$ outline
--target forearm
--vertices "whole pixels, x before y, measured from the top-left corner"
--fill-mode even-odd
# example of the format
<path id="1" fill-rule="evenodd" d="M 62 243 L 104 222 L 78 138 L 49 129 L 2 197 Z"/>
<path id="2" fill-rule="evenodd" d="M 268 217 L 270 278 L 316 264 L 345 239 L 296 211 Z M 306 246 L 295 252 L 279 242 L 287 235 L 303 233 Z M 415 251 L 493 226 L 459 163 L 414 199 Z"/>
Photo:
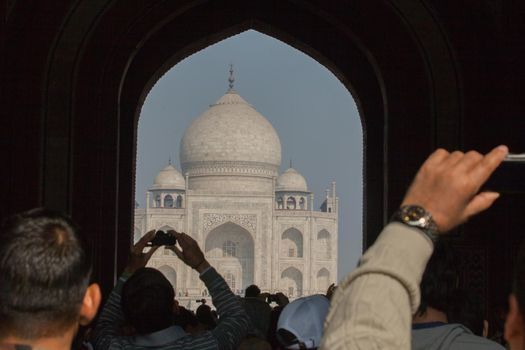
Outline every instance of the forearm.
<path id="1" fill-rule="evenodd" d="M 432 252 L 432 243 L 418 231 L 401 224 L 394 223 L 387 225 L 374 245 L 362 257 L 360 266 L 347 277 L 340 285 L 334 296 L 331 309 L 327 318 L 325 333 L 322 345 L 323 349 L 372 349 L 376 348 L 387 349 L 410 349 L 410 334 L 411 316 L 417 309 L 420 299 L 419 284 L 427 262 Z"/>
<path id="2" fill-rule="evenodd" d="M 247 315 L 239 300 L 233 293 L 221 275 L 213 268 L 211 268 L 202 274 L 201 278 L 210 292 L 214 306 L 215 306 L 220 317 L 220 321 L 218 325 L 212 332 L 213 336 L 217 339 L 219 349 L 235 349 L 248 330 L 249 324 L 249 320 Z"/>

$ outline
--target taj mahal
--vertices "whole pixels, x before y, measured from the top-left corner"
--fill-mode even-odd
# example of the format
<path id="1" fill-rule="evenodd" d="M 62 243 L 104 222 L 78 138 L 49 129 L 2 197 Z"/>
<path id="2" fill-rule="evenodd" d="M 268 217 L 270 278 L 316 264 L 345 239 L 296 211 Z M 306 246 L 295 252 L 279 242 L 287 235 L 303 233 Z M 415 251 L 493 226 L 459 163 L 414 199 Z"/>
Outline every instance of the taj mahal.
<path id="1" fill-rule="evenodd" d="M 330 284 L 336 281 L 337 270 L 338 222 L 338 200 L 335 182 L 331 183 L 319 210 L 314 209 L 314 194 L 309 191 L 305 178 L 291 166 L 280 175 L 281 145 L 279 137 L 272 125 L 233 89 L 233 76 L 230 75 L 230 89 L 207 110 L 194 120 L 185 132 L 180 142 L 180 171 L 170 163 L 160 171 L 146 194 L 146 207 L 135 209 L 135 241 L 151 229 L 183 231 L 192 236 L 199 244 L 211 265 L 219 271 L 234 292 L 241 294 L 248 285 L 255 284 L 263 291 L 274 293 L 280 291 L 293 298 L 318 293 L 324 293 Z M 161 247 L 152 258 L 148 265 L 159 269 L 173 285 L 178 298 L 191 300 L 208 296 L 207 291 L 196 273 L 179 260 L 170 250 Z"/>

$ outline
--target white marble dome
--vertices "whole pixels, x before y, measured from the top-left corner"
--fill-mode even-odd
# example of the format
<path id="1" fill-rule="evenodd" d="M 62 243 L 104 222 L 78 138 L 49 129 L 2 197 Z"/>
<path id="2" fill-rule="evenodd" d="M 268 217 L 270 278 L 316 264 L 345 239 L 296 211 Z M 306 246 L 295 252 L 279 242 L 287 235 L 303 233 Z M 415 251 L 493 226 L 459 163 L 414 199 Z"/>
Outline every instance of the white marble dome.
<path id="1" fill-rule="evenodd" d="M 154 190 L 157 189 L 166 189 L 185 190 L 185 180 L 181 173 L 174 167 L 170 164 L 163 169 L 162 169 L 156 177 L 153 184 L 150 189 Z"/>
<path id="2" fill-rule="evenodd" d="M 275 130 L 268 120 L 259 113 L 232 89 L 231 89 L 206 111 L 193 121 L 181 139 L 180 156 L 182 171 L 191 175 L 210 175 L 223 173 L 248 174 L 271 177 L 276 175 L 281 162 L 281 146 L 279 138 Z"/>
<path id="3" fill-rule="evenodd" d="M 277 178 L 276 183 L 276 191 L 304 192 L 308 192 L 307 185 L 305 178 L 293 168 L 289 168 L 282 174 Z"/>

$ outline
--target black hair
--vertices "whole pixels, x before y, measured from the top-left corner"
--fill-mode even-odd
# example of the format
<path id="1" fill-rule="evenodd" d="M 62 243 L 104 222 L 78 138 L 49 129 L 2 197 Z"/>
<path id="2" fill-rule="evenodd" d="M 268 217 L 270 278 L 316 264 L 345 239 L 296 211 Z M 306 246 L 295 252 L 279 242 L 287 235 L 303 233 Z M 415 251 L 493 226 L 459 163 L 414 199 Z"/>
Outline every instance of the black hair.
<path id="1" fill-rule="evenodd" d="M 445 313 L 447 313 L 458 284 L 457 258 L 452 248 L 449 244 L 444 241 L 438 241 L 435 245 L 433 253 L 424 272 L 420 286 L 421 292 L 421 302 L 416 315 L 423 315 L 426 311 L 428 307 L 431 307 Z"/>
<path id="2" fill-rule="evenodd" d="M 127 321 L 133 326 L 138 334 L 144 334 L 153 332 L 167 328 L 173 324 L 173 310 L 175 293 L 172 285 L 161 272 L 155 269 L 146 267 L 137 270 L 125 283 L 123 287 L 121 303 L 123 312 Z"/>
<path id="3" fill-rule="evenodd" d="M 204 325 L 210 330 L 215 328 L 216 326 L 216 322 L 213 316 L 211 307 L 205 304 L 202 304 L 197 308 L 196 313 L 196 317 L 200 323 Z"/>
<path id="4" fill-rule="evenodd" d="M 61 334 L 77 321 L 84 296 L 89 283 L 91 272 L 91 264 L 84 244 L 77 232 L 77 228 L 71 219 L 59 212 L 38 208 L 9 217 L 0 226 L 0 338 L 11 335 L 25 339 L 36 339 L 47 336 L 55 336 Z"/>
<path id="5" fill-rule="evenodd" d="M 258 286 L 256 285 L 251 285 L 247 287 L 245 291 L 245 297 L 257 297 L 259 296 L 261 292 Z"/>
<path id="6" fill-rule="evenodd" d="M 480 297 L 470 291 L 458 289 L 453 292 L 450 305 L 447 312 L 447 318 L 449 323 L 458 323 L 464 325 L 476 335 L 483 336 L 484 318 L 485 311 Z"/>
<path id="7" fill-rule="evenodd" d="M 193 312 L 179 305 L 177 314 L 175 314 L 173 318 L 174 322 L 173 321 L 174 324 L 179 326 L 185 330 L 188 333 L 189 330 L 188 327 L 196 327 L 200 324 L 197 318 Z"/>

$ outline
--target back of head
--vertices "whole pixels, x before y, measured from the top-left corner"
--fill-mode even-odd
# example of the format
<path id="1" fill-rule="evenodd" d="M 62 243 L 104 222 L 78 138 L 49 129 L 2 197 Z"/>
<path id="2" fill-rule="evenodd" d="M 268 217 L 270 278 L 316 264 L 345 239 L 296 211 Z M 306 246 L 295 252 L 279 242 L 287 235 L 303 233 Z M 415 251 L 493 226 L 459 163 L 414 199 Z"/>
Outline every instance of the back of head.
<path id="1" fill-rule="evenodd" d="M 82 302 L 89 283 L 91 267 L 84 245 L 77 234 L 75 225 L 69 218 L 60 213 L 44 209 L 34 209 L 8 218 L 0 227 L 0 338 L 11 336 L 26 339 L 35 339 L 60 335 L 77 323 Z"/>
<path id="2" fill-rule="evenodd" d="M 476 335 L 483 336 L 484 320 L 484 307 L 480 297 L 469 291 L 461 289 L 457 289 L 453 294 L 451 302 L 447 312 L 447 318 L 449 323 L 459 323 L 465 326 Z"/>
<path id="3" fill-rule="evenodd" d="M 174 324 L 179 326 L 189 333 L 189 330 L 198 327 L 199 323 L 198 319 L 197 318 L 193 312 L 183 307 L 179 306 L 177 314 L 174 315 Z"/>
<path id="4" fill-rule="evenodd" d="M 313 295 L 308 297 L 300 298 L 287 305 L 283 310 L 280 315 L 277 326 L 277 335 L 279 340 L 282 345 L 289 349 L 314 349 L 319 346 L 322 338 L 324 321 L 329 309 L 329 300 L 323 295 Z"/>
<path id="5" fill-rule="evenodd" d="M 196 313 L 196 317 L 198 321 L 202 324 L 206 326 L 207 329 L 212 329 L 216 327 L 216 322 L 213 316 L 211 307 L 205 304 L 202 304 L 197 308 Z"/>
<path id="6" fill-rule="evenodd" d="M 174 291 L 171 284 L 160 271 L 152 268 L 141 268 L 134 273 L 126 282 L 123 287 L 121 303 L 123 312 L 127 321 L 133 326 L 136 332 L 140 334 L 144 334 L 154 332 L 172 326 L 173 320 Z"/>
<path id="7" fill-rule="evenodd" d="M 417 314 L 421 315 L 425 313 L 429 306 L 440 311 L 447 313 L 449 305 L 451 305 L 458 282 L 457 259 L 452 248 L 446 242 L 440 241 L 436 243 L 433 254 L 430 259 L 425 270 L 421 283 L 421 302 Z"/>
<path id="8" fill-rule="evenodd" d="M 259 296 L 261 292 L 258 286 L 254 285 L 251 285 L 247 287 L 245 291 L 245 297 L 259 297 Z"/>

